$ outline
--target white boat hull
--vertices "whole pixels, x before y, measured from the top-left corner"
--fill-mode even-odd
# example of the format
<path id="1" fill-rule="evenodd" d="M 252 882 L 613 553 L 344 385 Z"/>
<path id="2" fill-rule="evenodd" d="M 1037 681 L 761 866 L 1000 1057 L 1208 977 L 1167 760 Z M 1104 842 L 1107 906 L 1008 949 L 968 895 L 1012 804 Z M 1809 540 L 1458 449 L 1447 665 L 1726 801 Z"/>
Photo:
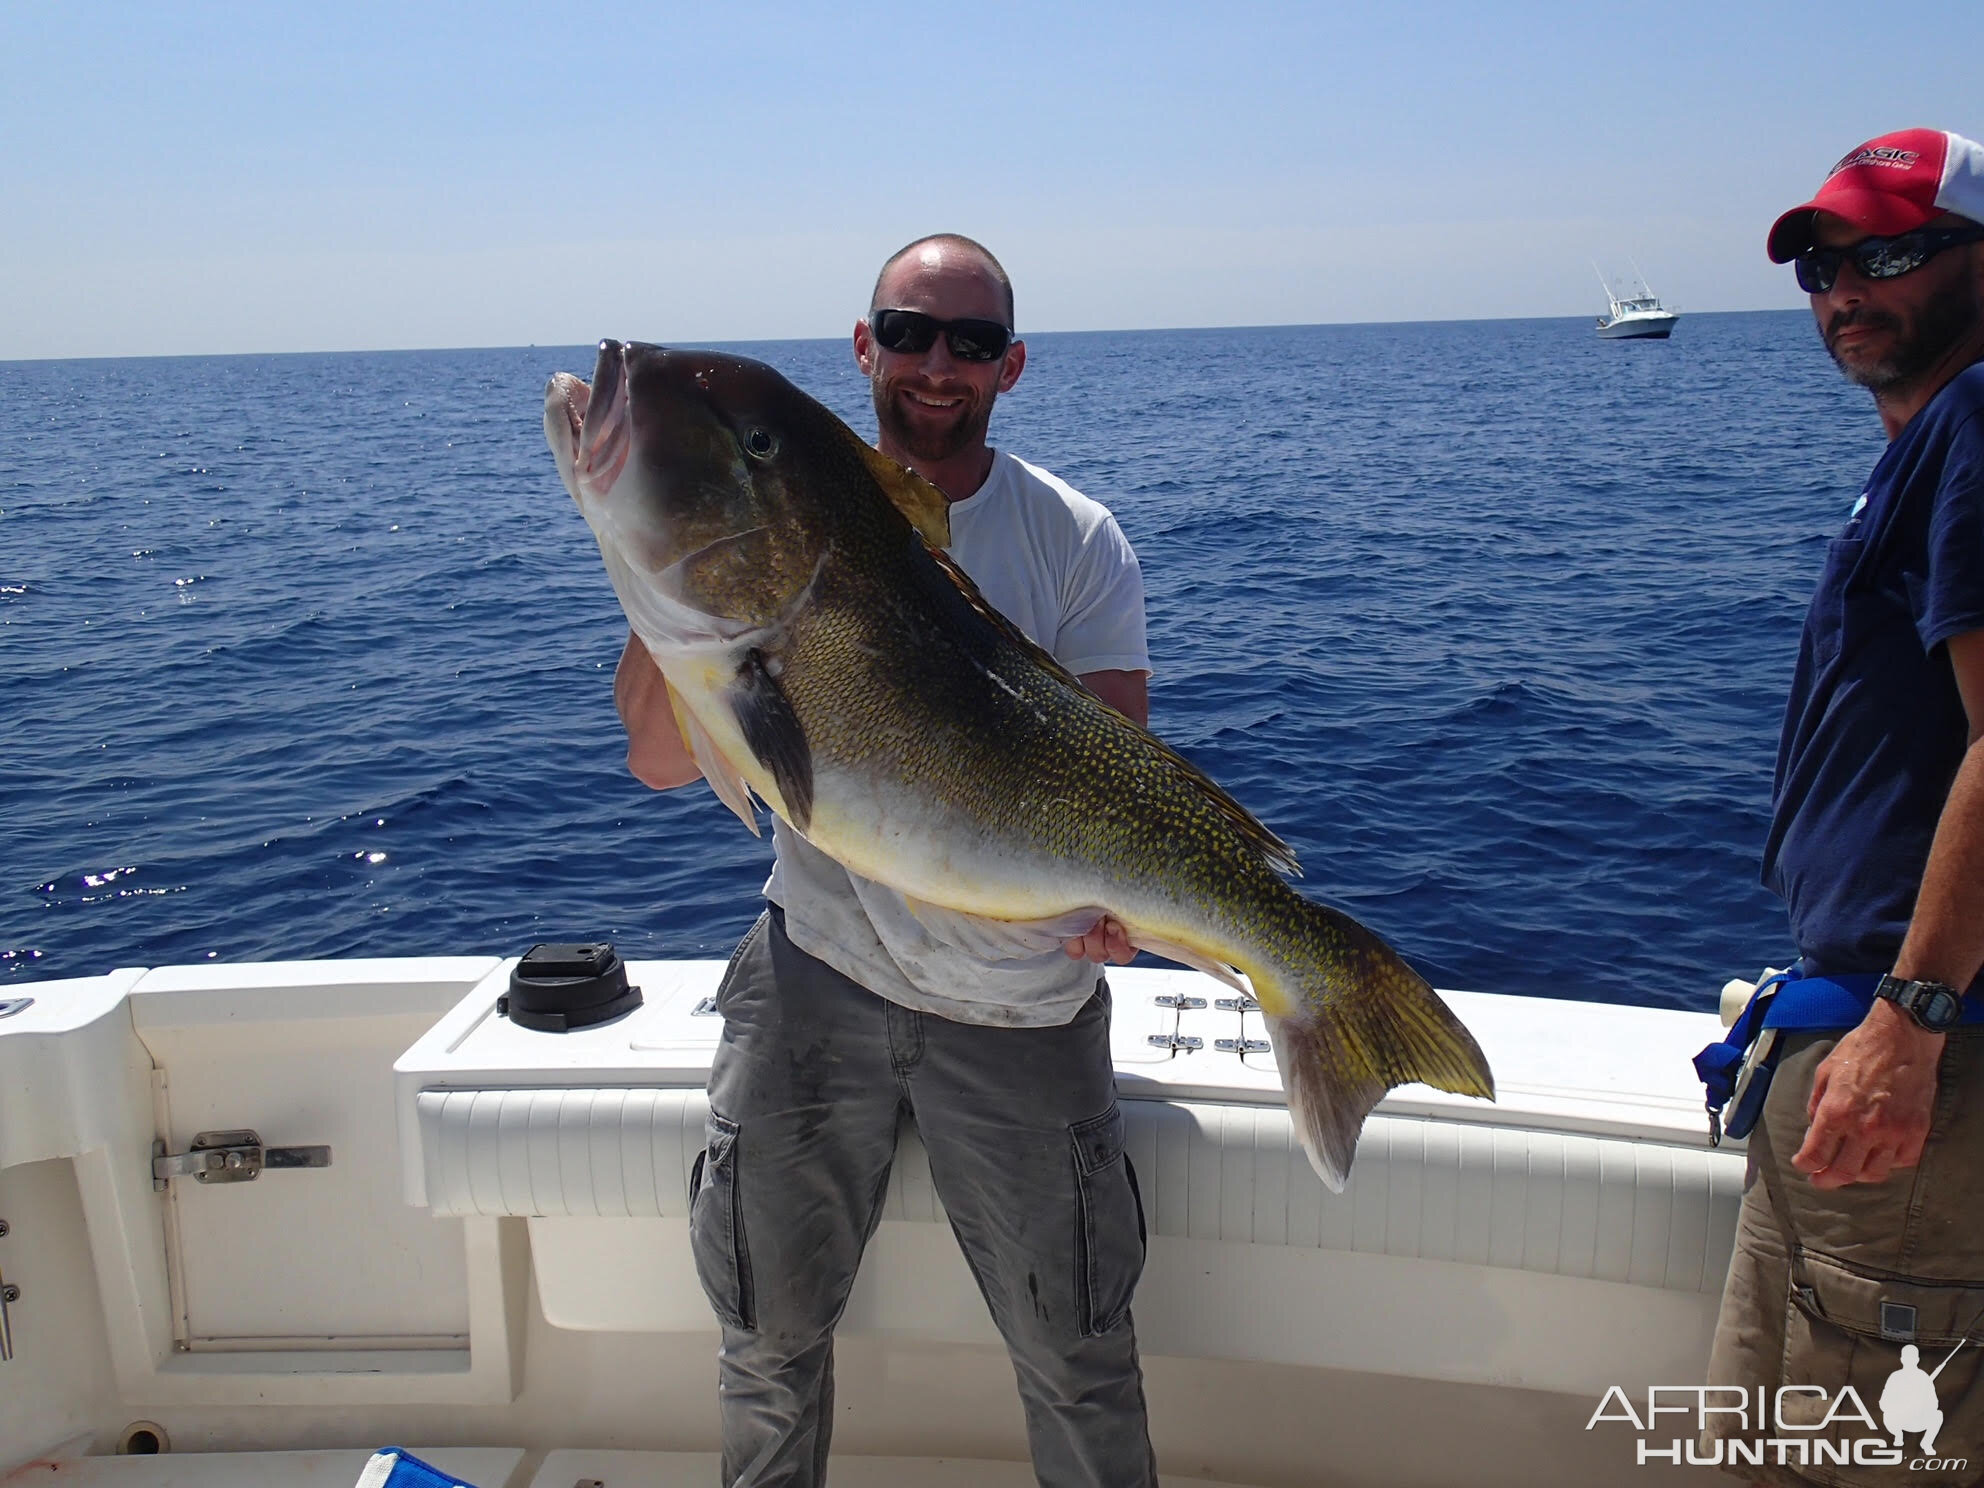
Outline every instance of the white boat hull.
<path id="1" fill-rule="evenodd" d="M 35 1003 L 0 1025 L 0 1275 L 22 1289 L 8 1311 L 14 1360 L 0 1364 L 0 1479 L 25 1462 L 63 1458 L 74 1482 L 125 1485 L 285 1480 L 238 1455 L 426 1441 L 513 1452 L 485 1488 L 569 1488 L 582 1456 L 613 1447 L 615 1488 L 706 1480 L 715 1445 L 714 1320 L 696 1282 L 683 1218 L 705 1110 L 701 1089 L 721 1021 L 694 1011 L 714 988 L 721 962 L 634 963 L 645 1006 L 616 1023 L 565 1035 L 533 1034 L 493 1014 L 509 965 L 481 957 L 169 968 L 7 989 Z M 1740 1151 L 1708 1151 L 1687 1058 L 1720 1029 L 1712 1015 L 1448 993 L 1495 1065 L 1502 1098 L 1492 1107 L 1416 1087 L 1395 1092 L 1370 1121 L 1347 1192 L 1330 1196 L 1293 1142 L 1270 1056 L 1219 1052 L 1216 1039 L 1259 1035 L 1258 1016 L 1211 1006 L 1226 990 L 1193 973 L 1112 970 L 1119 1083 L 1152 1238 L 1136 1306 L 1157 1450 L 1167 1483 L 1550 1485 L 1682 1477 L 1638 1464 L 1629 1428 L 1587 1425 L 1605 1390 L 1694 1383 L 1705 1360 L 1743 1176 Z M 839 1334 L 838 1449 L 850 1483 L 1024 1483 L 1025 1437 L 1009 1365 L 958 1251 L 912 1131 L 899 1152 L 885 1212 Z M 270 1146 L 328 1144 L 332 1164 L 226 1184 L 152 1180 L 153 1141 L 182 1154 L 201 1132 L 252 1128 Z M 136 1422 L 156 1423 L 187 1471 L 153 1478 L 130 1460 L 92 1467 Z M 197 1474 L 183 1452 L 233 1454 Z M 1158 995 L 1205 999 L 1190 1011 L 1158 1006 Z"/>
<path id="2" fill-rule="evenodd" d="M 1630 314 L 1614 319 L 1598 321 L 1597 334 L 1603 339 L 1638 339 L 1655 338 L 1664 339 L 1669 337 L 1679 316 L 1675 314 L 1662 312 L 1655 314 Z"/>

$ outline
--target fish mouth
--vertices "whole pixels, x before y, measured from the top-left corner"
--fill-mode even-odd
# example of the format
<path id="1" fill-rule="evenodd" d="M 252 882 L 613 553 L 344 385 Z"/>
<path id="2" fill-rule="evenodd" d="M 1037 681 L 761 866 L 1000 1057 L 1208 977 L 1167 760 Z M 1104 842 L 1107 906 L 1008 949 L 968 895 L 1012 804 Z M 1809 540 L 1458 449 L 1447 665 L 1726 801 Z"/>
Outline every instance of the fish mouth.
<path id="1" fill-rule="evenodd" d="M 546 387 L 543 415 L 544 433 L 563 484 L 575 501 L 580 500 L 576 477 L 576 463 L 584 417 L 590 397 L 590 388 L 572 373 L 560 372 L 553 375 Z"/>
<path id="2" fill-rule="evenodd" d="M 632 423 L 623 344 L 612 340 L 601 341 L 593 380 L 590 385 L 571 373 L 559 372 L 550 379 L 545 392 L 544 430 L 564 485 L 581 507 L 607 496 L 625 469 L 632 444 Z"/>
<path id="3" fill-rule="evenodd" d="M 575 453 L 575 475 L 580 492 L 598 498 L 606 496 L 625 468 L 632 443 L 632 432 L 625 344 L 608 339 L 600 341 L 595 371 L 578 424 Z"/>

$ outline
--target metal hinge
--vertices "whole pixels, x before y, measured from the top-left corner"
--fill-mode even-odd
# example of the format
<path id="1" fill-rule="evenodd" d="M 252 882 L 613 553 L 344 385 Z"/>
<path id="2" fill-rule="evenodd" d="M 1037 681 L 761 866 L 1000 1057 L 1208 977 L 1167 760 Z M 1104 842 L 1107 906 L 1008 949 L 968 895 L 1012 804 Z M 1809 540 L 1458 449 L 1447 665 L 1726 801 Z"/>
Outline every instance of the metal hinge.
<path id="1" fill-rule="evenodd" d="M 1244 1055 L 1252 1053 L 1270 1052 L 1272 1046 L 1270 1042 L 1262 1039 L 1234 1038 L 1220 1038 L 1213 1041 L 1216 1050 Z"/>
<path id="2" fill-rule="evenodd" d="M 1223 997 L 1215 1000 L 1214 1006 L 1220 1010 L 1246 1012 L 1259 1010 L 1260 1004 L 1252 996 Z"/>
<path id="3" fill-rule="evenodd" d="M 1163 994 L 1153 998 L 1154 1004 L 1160 1007 L 1181 1010 L 1192 1010 L 1205 1008 L 1206 1003 L 1204 998 L 1183 994 Z"/>
<path id="4" fill-rule="evenodd" d="M 152 1167 L 153 1188 L 162 1190 L 170 1178 L 190 1176 L 203 1184 L 255 1181 L 264 1169 L 327 1168 L 333 1162 L 330 1146 L 264 1147 L 258 1134 L 253 1129 L 205 1131 L 196 1135 L 186 1153 L 168 1154 L 164 1141 L 154 1141 Z"/>
<path id="5" fill-rule="evenodd" d="M 1148 1035 L 1148 1043 L 1154 1047 L 1168 1049 L 1174 1052 L 1200 1050 L 1203 1046 L 1203 1039 L 1199 1037 L 1174 1033 Z"/>
<path id="6" fill-rule="evenodd" d="M 0 1363 L 10 1362 L 14 1356 L 9 1309 L 10 1305 L 19 1300 L 21 1294 L 19 1286 L 5 1282 L 4 1277 L 0 1275 Z M 11 1228 L 6 1221 L 0 1219 L 0 1239 L 6 1238 Z"/>

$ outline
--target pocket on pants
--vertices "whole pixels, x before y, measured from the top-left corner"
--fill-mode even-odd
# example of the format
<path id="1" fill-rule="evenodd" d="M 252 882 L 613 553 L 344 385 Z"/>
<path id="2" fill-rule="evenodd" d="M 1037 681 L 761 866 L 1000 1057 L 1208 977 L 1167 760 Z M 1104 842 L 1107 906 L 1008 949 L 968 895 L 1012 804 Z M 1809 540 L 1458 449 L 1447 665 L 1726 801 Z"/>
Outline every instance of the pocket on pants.
<path id="1" fill-rule="evenodd" d="M 1124 1145 L 1124 1124 L 1120 1107 L 1112 1105 L 1108 1113 L 1070 1127 L 1079 1202 L 1076 1244 L 1076 1296 L 1082 1336 L 1096 1336 L 1114 1329 L 1127 1315 L 1146 1256 L 1146 1231 L 1139 1191 Z"/>
<path id="2" fill-rule="evenodd" d="M 706 1128 L 706 1145 L 691 1174 L 690 1226 L 692 1250 L 700 1282 L 719 1319 L 729 1326 L 748 1330 L 756 1327 L 748 1250 L 738 1196 L 737 1157 L 739 1126 L 711 1111 Z"/>
<path id="3" fill-rule="evenodd" d="M 768 908 L 760 914 L 734 947 L 712 999 L 714 1010 L 720 1015 L 727 1017 L 728 996 L 737 980 L 740 968 L 757 944 L 768 934 L 772 911 Z"/>
<path id="4" fill-rule="evenodd" d="M 1980 1351 L 1975 1342 L 1958 1347 L 1984 1314 L 1984 1284 L 1912 1281 L 1808 1251 L 1801 1256 L 1807 1287 L 1792 1281 L 1787 1305 L 1782 1386 L 1803 1388 L 1796 1394 L 1785 1393 L 1780 1409 L 1791 1427 L 1814 1426 L 1831 1414 L 1834 1422 L 1816 1437 L 1842 1439 L 1885 1434 L 1891 1448 L 1895 1429 L 1904 1432 L 1902 1464 L 1921 1458 L 1921 1433 L 1932 1431 L 1936 1459 L 1967 1458 L 1974 1464 L 1984 1452 L 1984 1412 L 1975 1389 Z M 1872 1429 L 1842 1396 L 1849 1385 L 1876 1426 Z M 1902 1357 L 1908 1345 L 1917 1351 L 1911 1361 Z"/>

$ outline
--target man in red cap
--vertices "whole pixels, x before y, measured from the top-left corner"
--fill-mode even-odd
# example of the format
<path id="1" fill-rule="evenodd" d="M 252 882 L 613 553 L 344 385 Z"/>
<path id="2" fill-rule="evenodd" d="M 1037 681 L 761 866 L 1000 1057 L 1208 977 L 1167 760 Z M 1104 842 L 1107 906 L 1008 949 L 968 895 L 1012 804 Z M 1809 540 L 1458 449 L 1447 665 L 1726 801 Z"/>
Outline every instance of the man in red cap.
<path id="1" fill-rule="evenodd" d="M 1827 349 L 1846 376 L 1869 389 L 1890 442 L 1831 547 L 1806 621 L 1780 743 L 1763 881 L 1785 899 L 1802 960 L 1765 1025 L 1780 1028 L 1779 1057 L 1749 1150 L 1750 1172 L 1710 1367 L 1710 1384 L 1734 1387 L 1703 1435 L 1725 1465 L 1757 1482 L 1891 1485 L 1974 1481 L 1984 1461 L 1984 1207 L 1974 1198 L 1984 1168 L 1984 852 L 1984 454 L 1984 146 L 1946 131 L 1911 129 L 1869 140 L 1837 163 L 1813 199 L 1779 217 L 1767 241 L 1772 260 L 1794 263 Z M 1946 1422 L 1928 1459 L 1874 1420 L 1873 1409 L 1909 1345 L 1925 1360 Z"/>

